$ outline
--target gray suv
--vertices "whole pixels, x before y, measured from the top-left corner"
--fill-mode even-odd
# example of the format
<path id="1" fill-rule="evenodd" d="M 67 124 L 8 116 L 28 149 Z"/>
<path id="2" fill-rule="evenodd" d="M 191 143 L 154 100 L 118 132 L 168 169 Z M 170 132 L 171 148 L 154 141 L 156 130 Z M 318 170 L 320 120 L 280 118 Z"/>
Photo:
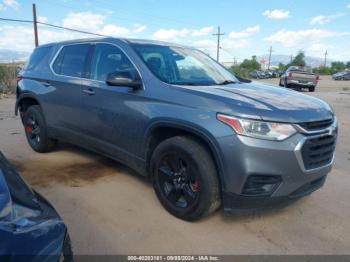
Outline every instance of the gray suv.
<path id="1" fill-rule="evenodd" d="M 288 202 L 309 194 L 322 186 L 333 164 L 337 133 L 337 122 L 331 107 L 322 100 L 292 91 L 244 80 L 235 76 L 199 50 L 173 44 L 142 40 L 130 40 L 110 38 L 100 38 L 63 42 L 45 45 L 36 48 L 29 61 L 18 77 L 16 112 L 20 114 L 30 146 L 37 152 L 47 152 L 53 149 L 58 141 L 68 142 L 102 154 L 125 164 L 142 175 L 150 177 L 159 200 L 168 211 L 181 219 L 194 220 L 211 213 L 222 205 L 225 211 L 230 213 L 262 209 Z"/>

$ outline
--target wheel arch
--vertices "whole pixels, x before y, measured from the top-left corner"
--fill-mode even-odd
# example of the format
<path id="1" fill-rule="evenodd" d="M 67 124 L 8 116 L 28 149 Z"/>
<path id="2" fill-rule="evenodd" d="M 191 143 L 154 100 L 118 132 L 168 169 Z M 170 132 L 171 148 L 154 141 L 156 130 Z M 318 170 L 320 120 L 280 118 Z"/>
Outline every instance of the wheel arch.
<path id="1" fill-rule="evenodd" d="M 28 93 L 24 94 L 21 94 L 17 99 L 15 107 L 15 114 L 17 117 L 19 111 L 21 115 L 21 113 L 26 111 L 29 107 L 33 105 L 37 105 L 41 106 L 40 102 L 32 94 Z"/>
<path id="2" fill-rule="evenodd" d="M 198 141 L 203 145 L 204 145 L 210 154 L 214 162 L 218 175 L 220 186 L 220 191 L 224 190 L 223 164 L 220 157 L 220 153 L 217 145 L 216 145 L 214 137 L 208 132 L 199 127 L 177 121 L 176 122 L 168 121 L 161 121 L 153 124 L 147 131 L 145 137 L 145 149 L 146 169 L 149 173 L 150 169 L 150 161 L 153 153 L 156 147 L 163 141 L 169 138 L 176 136 L 188 136 Z"/>

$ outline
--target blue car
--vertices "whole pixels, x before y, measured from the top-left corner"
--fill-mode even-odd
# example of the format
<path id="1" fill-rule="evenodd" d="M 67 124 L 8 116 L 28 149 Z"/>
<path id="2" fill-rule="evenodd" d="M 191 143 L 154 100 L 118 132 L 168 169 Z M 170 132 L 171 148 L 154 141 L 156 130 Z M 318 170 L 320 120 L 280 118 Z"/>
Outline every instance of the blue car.
<path id="1" fill-rule="evenodd" d="M 0 261 L 73 261 L 73 256 L 66 226 L 53 207 L 40 195 L 29 187 L 0 151 Z"/>

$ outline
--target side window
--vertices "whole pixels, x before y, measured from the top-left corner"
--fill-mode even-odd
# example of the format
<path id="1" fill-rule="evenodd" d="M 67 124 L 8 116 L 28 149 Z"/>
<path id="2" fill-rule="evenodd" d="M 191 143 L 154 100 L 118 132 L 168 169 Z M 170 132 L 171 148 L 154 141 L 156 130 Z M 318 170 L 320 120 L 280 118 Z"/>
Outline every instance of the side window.
<path id="1" fill-rule="evenodd" d="M 31 56 L 29 61 L 24 70 L 39 71 L 45 68 L 43 67 L 48 67 L 49 61 L 48 61 L 50 57 L 52 50 L 52 46 L 45 46 L 47 47 L 42 47 L 36 48 Z"/>
<path id="2" fill-rule="evenodd" d="M 137 76 L 137 72 L 134 66 L 127 56 L 117 47 L 113 45 L 109 44 L 96 44 L 95 50 L 91 66 L 91 79 L 101 81 L 106 81 L 108 74 L 116 72 L 129 72 L 133 78 Z"/>
<path id="3" fill-rule="evenodd" d="M 71 45 L 63 47 L 60 52 L 53 65 L 53 69 L 56 74 L 74 77 L 82 77 L 83 75 L 85 65 L 88 58 L 89 51 L 91 46 L 90 44 L 77 44 L 75 45 Z"/>

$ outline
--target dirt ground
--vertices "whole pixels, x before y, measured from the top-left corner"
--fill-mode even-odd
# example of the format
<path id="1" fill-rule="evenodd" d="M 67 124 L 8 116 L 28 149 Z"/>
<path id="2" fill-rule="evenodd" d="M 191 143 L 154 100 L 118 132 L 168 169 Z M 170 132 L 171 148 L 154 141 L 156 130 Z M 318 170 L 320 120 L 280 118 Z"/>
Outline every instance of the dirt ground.
<path id="1" fill-rule="evenodd" d="M 227 217 L 220 211 L 198 222 L 190 223 L 179 220 L 165 211 L 158 201 L 149 182 L 122 165 L 84 150 L 68 145 L 62 145 L 54 152 L 47 154 L 34 153 L 27 144 L 20 121 L 13 113 L 15 98 L 11 97 L 0 100 L 0 149 L 15 165 L 25 179 L 54 205 L 67 224 L 76 254 L 295 254 L 350 254 L 350 137 L 349 133 L 350 123 L 350 82 L 336 82 L 324 76 L 315 93 L 310 94 L 328 101 L 335 110 L 339 121 L 340 131 L 335 166 L 323 188 L 311 195 L 286 208 L 253 216 L 235 217 Z M 263 81 L 277 85 L 277 79 Z"/>

